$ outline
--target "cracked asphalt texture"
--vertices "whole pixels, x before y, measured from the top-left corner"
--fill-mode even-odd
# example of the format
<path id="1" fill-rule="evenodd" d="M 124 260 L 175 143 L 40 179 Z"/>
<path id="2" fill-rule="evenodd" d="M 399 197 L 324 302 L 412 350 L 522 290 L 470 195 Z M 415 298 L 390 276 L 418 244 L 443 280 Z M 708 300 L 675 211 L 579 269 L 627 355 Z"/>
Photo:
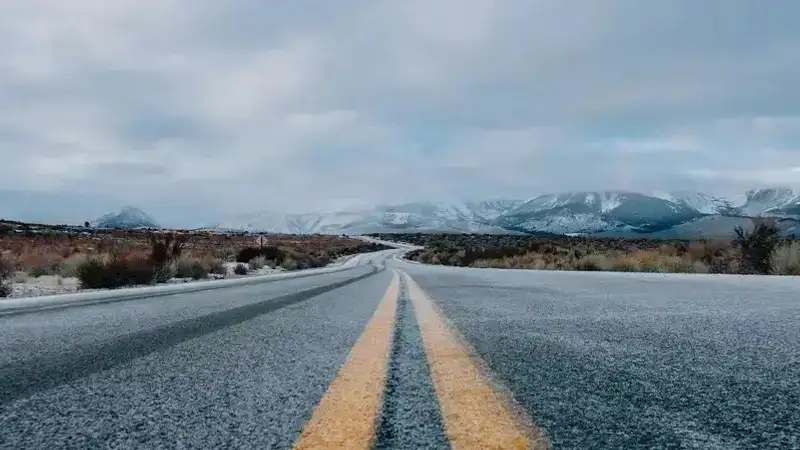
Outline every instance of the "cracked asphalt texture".
<path id="1" fill-rule="evenodd" d="M 410 274 L 486 364 L 494 383 L 508 391 L 550 438 L 555 449 L 657 449 L 661 448 L 800 449 L 800 278 L 554 272 L 451 268 L 405 263 L 389 258 L 386 263 Z M 290 448 L 375 310 L 391 279 L 391 271 L 381 270 L 383 255 L 374 255 L 361 266 L 341 272 L 215 290 L 0 317 L 0 448 Z M 449 448 L 407 290 L 403 287 L 383 402 L 376 430 L 375 448 Z"/>

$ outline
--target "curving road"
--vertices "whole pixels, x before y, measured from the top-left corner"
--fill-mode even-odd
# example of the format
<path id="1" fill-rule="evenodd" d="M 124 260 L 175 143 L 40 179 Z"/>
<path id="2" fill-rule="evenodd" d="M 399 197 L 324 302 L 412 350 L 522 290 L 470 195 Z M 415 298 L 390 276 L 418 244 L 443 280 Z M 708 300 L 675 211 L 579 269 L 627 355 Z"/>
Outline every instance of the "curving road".
<path id="1" fill-rule="evenodd" d="M 123 300 L 28 311 L 22 309 L 0 317 L 0 448 L 299 448 L 494 448 L 649 449 L 653 448 L 800 449 L 800 282 L 797 278 L 556 272 L 451 268 L 414 264 L 397 259 L 398 250 L 361 256 L 357 264 L 334 271 L 195 292 L 153 293 Z"/>

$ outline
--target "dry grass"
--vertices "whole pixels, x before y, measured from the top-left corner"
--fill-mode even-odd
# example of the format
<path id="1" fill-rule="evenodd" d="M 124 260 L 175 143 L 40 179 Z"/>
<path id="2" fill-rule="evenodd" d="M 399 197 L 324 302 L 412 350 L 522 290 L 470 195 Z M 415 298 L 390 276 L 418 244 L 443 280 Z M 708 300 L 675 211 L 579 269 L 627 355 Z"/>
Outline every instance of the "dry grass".
<path id="1" fill-rule="evenodd" d="M 9 235 L 0 237 L 0 252 L 14 270 L 24 272 L 31 276 L 58 275 L 66 278 L 76 276 L 78 268 L 89 259 L 99 258 L 107 262 L 111 257 L 127 260 L 149 258 L 152 249 L 150 238 L 153 232 L 135 230 L 129 231 L 119 230 L 93 235 L 58 233 L 31 235 Z M 243 248 L 255 246 L 255 236 L 218 234 L 207 232 L 178 232 L 187 239 L 180 258 L 171 268 L 184 274 L 191 273 L 198 274 L 200 265 L 209 273 L 225 275 L 224 261 L 233 261 Z M 285 265 L 296 268 L 311 267 L 328 261 L 342 255 L 369 251 L 362 240 L 341 236 L 313 235 L 309 236 L 289 235 L 269 235 L 269 244 L 290 255 L 295 263 Z M 260 257 L 254 264 L 263 266 L 272 263 Z"/>
<path id="2" fill-rule="evenodd" d="M 452 235 L 401 235 L 395 239 L 426 246 L 424 250 L 409 253 L 409 258 L 425 263 L 461 266 L 496 268 L 517 268 L 550 270 L 616 271 L 670 273 L 742 273 L 740 248 L 728 241 L 720 240 L 708 240 L 700 241 L 555 237 Z M 783 240 L 778 243 L 778 247 L 772 258 L 773 273 L 781 275 L 800 275 L 800 241 Z M 392 237 L 382 236 L 388 240 Z"/>
<path id="3" fill-rule="evenodd" d="M 792 242 L 786 245 L 779 247 L 772 257 L 772 265 L 775 274 L 782 275 L 800 275 L 800 242 Z"/>
<path id="4" fill-rule="evenodd" d="M 266 257 L 262 256 L 261 256 L 250 260 L 248 263 L 250 270 L 258 270 L 268 265 L 268 261 Z"/>

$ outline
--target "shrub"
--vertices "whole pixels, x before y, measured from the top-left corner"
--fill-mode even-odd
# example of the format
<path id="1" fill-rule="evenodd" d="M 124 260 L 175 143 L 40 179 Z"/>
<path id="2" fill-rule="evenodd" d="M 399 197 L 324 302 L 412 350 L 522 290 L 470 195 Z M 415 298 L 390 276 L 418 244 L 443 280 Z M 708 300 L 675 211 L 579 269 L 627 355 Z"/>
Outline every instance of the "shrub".
<path id="1" fill-rule="evenodd" d="M 203 258 L 203 263 L 208 272 L 212 274 L 225 276 L 228 272 L 226 267 L 223 261 L 219 259 L 213 258 Z"/>
<path id="2" fill-rule="evenodd" d="M 251 270 L 258 270 L 262 268 L 266 265 L 266 258 L 262 256 L 259 256 L 249 261 L 248 264 Z"/>
<path id="3" fill-rule="evenodd" d="M 14 271 L 14 267 L 10 260 L 9 260 L 0 253 L 0 297 L 6 297 L 11 295 L 12 291 L 11 279 L 13 275 Z"/>
<path id="4" fill-rule="evenodd" d="M 208 268 L 204 265 L 202 261 L 195 259 L 182 258 L 177 261 L 176 260 L 174 273 L 176 278 L 191 278 L 195 280 L 199 280 L 207 277 L 209 272 Z"/>
<path id="5" fill-rule="evenodd" d="M 198 280 L 203 279 L 207 277 L 209 272 L 205 265 L 200 261 L 195 260 L 191 262 L 189 275 L 191 279 Z"/>
<path id="6" fill-rule="evenodd" d="M 778 238 L 779 230 L 776 225 L 774 219 L 758 218 L 752 218 L 753 230 L 749 232 L 740 227 L 736 227 L 734 243 L 740 250 L 740 263 L 739 268 L 743 273 L 752 274 L 771 274 L 773 269 L 772 266 L 772 257 L 778 243 Z"/>
<path id="7" fill-rule="evenodd" d="M 246 247 L 239 251 L 236 257 L 236 262 L 242 263 L 246 263 L 260 256 L 260 249 L 255 247 Z"/>
<path id="8" fill-rule="evenodd" d="M 258 257 L 262 256 L 266 259 L 275 261 L 277 265 L 280 264 L 286 256 L 286 252 L 282 249 L 276 246 L 266 246 L 262 248 L 254 247 L 245 247 L 238 252 L 236 256 L 236 262 L 247 263 Z"/>
<path id="9" fill-rule="evenodd" d="M 331 263 L 331 259 L 329 255 L 323 253 L 323 254 L 312 255 L 307 258 L 306 264 L 304 264 L 304 268 L 316 268 L 323 267 Z"/>
<path id="10" fill-rule="evenodd" d="M 156 283 L 165 283 L 174 277 L 176 277 L 176 266 L 173 262 L 173 264 L 156 265 L 152 265 L 153 271 L 152 281 Z"/>
<path id="11" fill-rule="evenodd" d="M 92 258 L 87 260 L 78 267 L 77 275 L 83 288 L 95 289 L 110 288 L 133 285 L 150 284 L 154 279 L 154 267 L 152 261 L 146 258 L 124 259 L 116 257 L 108 258 Z"/>
<path id="12" fill-rule="evenodd" d="M 29 270 L 28 272 L 31 277 L 37 278 L 42 276 L 51 275 L 55 272 L 48 267 L 37 266 Z"/>
<path id="13" fill-rule="evenodd" d="M 616 271 L 627 272 L 637 272 L 642 270 L 637 259 L 632 257 L 628 255 L 624 255 L 616 258 L 612 261 L 612 270 Z"/>
<path id="14" fill-rule="evenodd" d="M 599 254 L 592 254 L 581 257 L 575 264 L 575 269 L 586 271 L 602 271 L 609 270 L 612 266 L 612 264 L 605 255 Z"/>
<path id="15" fill-rule="evenodd" d="M 234 273 L 238 275 L 245 275 L 247 274 L 249 270 L 247 266 L 243 263 L 238 263 L 234 268 Z"/>
<path id="16" fill-rule="evenodd" d="M 794 241 L 778 247 L 772 257 L 772 265 L 774 273 L 784 275 L 800 275 L 800 242 Z"/>
<path id="17" fill-rule="evenodd" d="M 300 267 L 297 261 L 290 257 L 286 257 L 281 263 L 281 267 L 289 271 L 296 270 Z"/>
<path id="18" fill-rule="evenodd" d="M 151 243 L 151 252 L 150 257 L 153 267 L 154 278 L 157 283 L 162 283 L 167 281 L 175 275 L 174 261 L 177 261 L 181 254 L 186 240 L 183 235 L 175 235 L 173 232 L 165 235 L 160 239 L 154 234 L 150 235 Z"/>
<path id="19" fill-rule="evenodd" d="M 276 246 L 266 246 L 260 251 L 260 255 L 264 257 L 265 259 L 274 261 L 278 264 L 280 264 L 286 256 L 286 252 L 282 249 Z"/>
<path id="20" fill-rule="evenodd" d="M 78 268 L 80 265 L 87 261 L 88 257 L 86 254 L 80 253 L 72 254 L 72 255 L 61 261 L 58 265 L 56 272 L 59 275 L 67 278 L 72 277 L 76 277 Z"/>

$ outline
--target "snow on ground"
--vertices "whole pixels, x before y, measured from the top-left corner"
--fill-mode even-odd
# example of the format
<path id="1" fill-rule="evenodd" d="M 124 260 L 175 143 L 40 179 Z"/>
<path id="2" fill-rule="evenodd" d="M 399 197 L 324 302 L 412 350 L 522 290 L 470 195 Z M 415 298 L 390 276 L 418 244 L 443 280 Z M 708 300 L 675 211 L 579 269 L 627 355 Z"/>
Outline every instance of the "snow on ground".
<path id="1" fill-rule="evenodd" d="M 12 285 L 12 292 L 11 297 L 28 297 L 69 293 L 77 292 L 80 288 L 78 278 L 75 277 L 63 278 L 59 276 L 49 276 L 31 277 L 22 280 L 18 278 Z"/>
<path id="2" fill-rule="evenodd" d="M 223 265 L 227 270 L 227 274 L 226 278 L 247 276 L 256 275 L 262 275 L 281 272 L 286 270 L 282 268 L 272 268 L 265 266 L 260 269 L 254 271 L 250 271 L 247 275 L 236 275 L 234 272 L 235 267 L 241 263 L 233 262 L 224 262 Z"/>
<path id="3" fill-rule="evenodd" d="M 74 277 L 49 276 L 29 277 L 21 273 L 16 276 L 12 283 L 12 292 L 9 298 L 35 297 L 39 296 L 65 294 L 79 292 L 88 292 L 99 291 L 103 289 L 81 289 L 79 279 Z M 271 268 L 266 266 L 260 269 L 251 271 L 246 275 L 237 275 L 232 271 L 240 263 L 232 262 L 225 262 L 224 264 L 228 272 L 226 279 L 231 279 L 285 272 L 284 268 Z M 173 278 L 165 284 L 172 284 L 187 283 L 201 281 L 207 281 L 207 279 L 195 280 L 188 278 Z M 338 266 L 358 255 L 346 255 L 329 264 L 328 267 Z M 214 275 L 210 275 L 209 279 L 214 279 Z"/>

